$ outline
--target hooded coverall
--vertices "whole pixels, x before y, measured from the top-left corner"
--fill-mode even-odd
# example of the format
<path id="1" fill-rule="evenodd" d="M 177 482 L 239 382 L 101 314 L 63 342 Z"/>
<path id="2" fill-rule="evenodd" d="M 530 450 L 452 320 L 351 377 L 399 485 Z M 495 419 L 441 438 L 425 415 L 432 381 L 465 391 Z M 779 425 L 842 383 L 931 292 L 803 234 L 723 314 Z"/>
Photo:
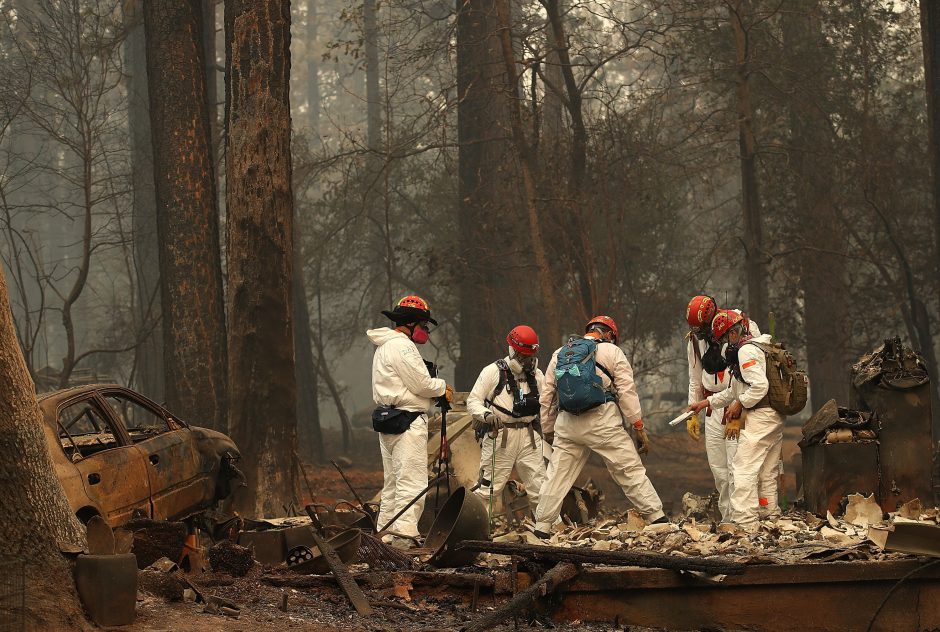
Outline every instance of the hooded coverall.
<path id="1" fill-rule="evenodd" d="M 578 415 L 559 411 L 555 372 L 558 350 L 554 353 L 545 373 L 545 386 L 540 395 L 540 416 L 543 433 L 554 433 L 553 451 L 548 468 L 548 477 L 542 488 L 536 515 L 536 529 L 547 533 L 558 519 L 564 497 L 578 478 L 592 450 L 600 455 L 615 482 L 619 484 L 626 497 L 647 520 L 654 521 L 664 516 L 661 500 L 649 479 L 630 434 L 624 427 L 624 423 L 632 424 L 641 419 L 640 401 L 636 392 L 632 368 L 622 350 L 612 343 L 598 343 L 595 362 L 613 375 L 613 383 L 601 369 L 596 369 L 604 389 L 612 391 L 616 399 Z"/>
<path id="2" fill-rule="evenodd" d="M 737 447 L 737 440 L 724 438 L 725 427 L 722 423 L 725 408 L 712 408 L 711 413 L 705 417 L 704 426 L 705 443 L 707 458 L 719 495 L 718 503 L 722 521 L 731 522 L 730 500 L 733 484 L 731 479 L 730 466 Z M 702 358 L 708 347 L 706 342 L 691 336 L 686 347 L 689 367 L 689 384 L 688 397 L 690 405 L 710 395 L 721 392 L 728 388 L 731 382 L 731 374 L 727 370 L 714 374 L 707 373 L 702 365 Z M 760 336 L 760 330 L 754 321 L 749 321 L 749 330 L 752 336 Z M 772 476 L 776 484 L 776 471 Z M 698 346 L 698 354 L 693 346 Z"/>
<path id="3" fill-rule="evenodd" d="M 769 385 L 766 375 L 767 358 L 765 353 L 756 345 L 745 342 L 738 349 L 738 360 L 743 381 L 732 379 L 731 387 L 708 398 L 711 408 L 724 408 L 737 399 L 747 411 L 745 427 L 741 431 L 736 452 L 731 465 L 733 481 L 731 496 L 731 520 L 749 531 L 756 530 L 758 523 L 758 486 L 761 482 L 762 473 L 772 470 L 776 476 L 780 454 L 784 423 L 784 417 L 771 408 L 766 401 Z M 772 490 L 761 489 L 766 496 L 773 494 L 773 501 L 776 505 L 776 478 Z M 762 335 L 752 341 L 768 344 L 772 341 L 770 335 Z"/>
<path id="4" fill-rule="evenodd" d="M 499 430 L 495 440 L 488 432 L 483 439 L 481 454 L 481 464 L 482 482 L 476 493 L 485 498 L 490 496 L 491 487 L 494 495 L 501 494 L 515 465 L 523 482 L 532 507 L 538 505 L 539 491 L 545 479 L 545 466 L 542 454 L 542 440 L 531 424 L 537 415 L 516 418 L 501 411 L 498 407 L 512 411 L 514 396 L 504 387 L 493 397 L 500 380 L 500 369 L 495 362 L 483 368 L 467 398 L 467 411 L 476 418 L 483 419 L 487 412 L 492 412 L 505 426 Z M 523 394 L 528 394 L 530 390 L 525 375 L 513 373 L 518 388 L 522 389 Z M 545 375 L 537 368 L 535 374 L 538 391 L 544 390 Z M 495 472 L 493 470 L 495 443 Z M 485 402 L 492 399 L 492 406 Z M 508 357 L 503 361 L 509 363 Z"/>
<path id="5" fill-rule="evenodd" d="M 428 425 L 427 412 L 432 406 L 432 398 L 444 395 L 447 383 L 442 379 L 431 378 L 415 343 L 404 333 L 384 327 L 367 331 L 367 336 L 376 347 L 372 367 L 372 387 L 374 403 L 379 406 L 389 406 L 403 410 L 422 413 L 403 434 L 379 434 L 384 474 L 384 483 L 381 495 L 378 523 L 380 529 L 428 485 L 427 458 Z M 422 497 L 392 525 L 391 530 L 410 536 L 418 536 L 418 521 L 425 503 Z"/>

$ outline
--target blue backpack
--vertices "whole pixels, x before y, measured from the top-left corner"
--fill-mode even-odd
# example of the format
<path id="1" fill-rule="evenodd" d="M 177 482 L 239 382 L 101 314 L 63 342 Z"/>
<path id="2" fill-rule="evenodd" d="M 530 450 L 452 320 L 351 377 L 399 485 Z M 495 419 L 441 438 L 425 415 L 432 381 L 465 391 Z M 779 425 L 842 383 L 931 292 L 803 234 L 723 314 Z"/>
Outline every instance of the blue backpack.
<path id="1" fill-rule="evenodd" d="M 596 363 L 597 341 L 589 338 L 579 338 L 570 341 L 557 352 L 555 374 L 560 410 L 577 415 L 615 399 L 612 393 L 604 389 L 601 377 L 595 372 L 598 368 L 613 381 L 611 375 L 603 366 Z"/>

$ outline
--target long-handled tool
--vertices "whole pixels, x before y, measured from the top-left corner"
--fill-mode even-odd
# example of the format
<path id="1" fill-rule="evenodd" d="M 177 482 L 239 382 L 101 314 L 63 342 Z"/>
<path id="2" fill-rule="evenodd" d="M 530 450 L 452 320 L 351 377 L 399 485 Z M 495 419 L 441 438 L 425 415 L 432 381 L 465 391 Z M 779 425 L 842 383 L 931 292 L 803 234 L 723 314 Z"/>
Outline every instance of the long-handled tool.
<path id="1" fill-rule="evenodd" d="M 451 494 L 449 445 L 447 435 L 447 413 L 451 407 L 445 396 L 442 396 L 437 399 L 437 405 L 441 411 L 441 437 L 440 452 L 435 476 L 439 479 L 442 474 L 446 477 L 447 493 L 448 498 Z M 440 486 L 438 486 L 435 495 L 435 509 L 440 508 Z"/>

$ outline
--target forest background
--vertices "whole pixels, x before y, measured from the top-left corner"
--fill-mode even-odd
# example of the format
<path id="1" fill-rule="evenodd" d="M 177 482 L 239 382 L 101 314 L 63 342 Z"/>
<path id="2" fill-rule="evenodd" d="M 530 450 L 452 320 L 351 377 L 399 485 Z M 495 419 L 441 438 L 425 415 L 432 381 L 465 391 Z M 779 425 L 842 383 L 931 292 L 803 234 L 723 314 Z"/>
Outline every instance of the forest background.
<path id="1" fill-rule="evenodd" d="M 900 335 L 936 366 L 940 305 L 940 187 L 934 177 L 939 83 L 933 72 L 940 23 L 930 2 L 871 0 L 516 0 L 284 1 L 257 31 L 241 31 L 244 1 L 0 0 L 0 243 L 20 345 L 39 391 L 101 379 L 129 384 L 195 424 L 224 430 L 270 459 L 322 461 L 332 452 L 348 451 L 370 408 L 368 327 L 386 324 L 379 312 L 410 292 L 427 298 L 440 325 L 425 352 L 462 391 L 470 388 L 480 368 L 505 352 L 505 332 L 518 323 L 532 324 L 542 336 L 542 359 L 596 313 L 615 317 L 653 429 L 682 408 L 686 395 L 684 304 L 701 291 L 744 310 L 791 348 L 812 378 L 812 409 L 832 398 L 848 404 L 850 363 L 886 338 Z M 243 185 L 252 170 L 229 143 L 257 131 L 265 113 L 238 108 L 247 93 L 282 89 L 289 99 L 291 178 L 266 194 Z M 265 32 L 285 44 L 264 83 L 238 82 L 240 53 L 268 44 Z M 240 359 L 277 327 L 285 332 L 258 376 L 237 380 Z M 279 318 L 265 311 L 265 289 L 243 294 L 245 271 L 270 266 L 266 288 L 290 296 Z M 173 116 L 202 103 L 206 115 L 191 125 L 208 139 L 181 152 Z M 249 241 L 252 222 L 276 222 L 276 239 Z M 340 427 L 343 444 L 324 447 L 322 428 Z M 180 15 L 146 10 L 163 5 L 186 8 Z M 248 215 L 237 215 L 232 202 L 251 206 Z"/>

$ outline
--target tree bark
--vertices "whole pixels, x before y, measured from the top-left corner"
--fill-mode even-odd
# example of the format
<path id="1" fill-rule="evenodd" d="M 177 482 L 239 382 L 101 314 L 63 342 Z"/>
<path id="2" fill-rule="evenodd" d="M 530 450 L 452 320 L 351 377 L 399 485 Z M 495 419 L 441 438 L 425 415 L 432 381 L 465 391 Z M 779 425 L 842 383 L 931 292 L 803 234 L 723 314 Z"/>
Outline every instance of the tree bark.
<path id="1" fill-rule="evenodd" d="M 935 248 L 934 257 L 935 264 L 940 270 L 940 69 L 937 65 L 940 61 L 940 6 L 930 0 L 920 0 L 921 32 L 922 36 L 929 134 L 929 143 L 933 178 L 932 185 Z M 935 291 L 940 295 L 940 274 L 936 274 L 937 284 Z"/>
<path id="2" fill-rule="evenodd" d="M 230 343 L 229 379 L 240 387 L 233 392 L 230 421 L 233 438 L 242 450 L 242 463 L 248 486 L 238 503 L 247 512 L 267 514 L 298 499 L 296 384 L 292 316 L 292 277 L 293 204 L 291 176 L 289 84 L 290 54 L 290 0 L 225 0 L 226 41 L 227 201 L 228 303 Z"/>
<path id="3" fill-rule="evenodd" d="M 217 197 L 203 57 L 201 0 L 149 0 L 144 4 L 145 16 L 151 116 L 160 249 L 161 291 L 167 408 L 197 424 L 224 431 L 227 427 L 226 345 Z"/>
<path id="4" fill-rule="evenodd" d="M 135 351 L 136 388 L 155 401 L 165 401 L 162 328 L 153 325 L 160 322 L 160 291 L 156 204 L 146 63 L 146 41 L 141 0 L 135 0 L 125 4 L 125 18 L 128 30 L 125 42 L 125 73 L 127 77 L 128 109 L 128 127 L 130 139 L 133 206 L 132 216 L 139 327 L 150 330 Z"/>
<path id="5" fill-rule="evenodd" d="M 44 424 L 35 396 L 35 390 L 17 340 L 11 312 L 5 274 L 0 270 L 0 375 L 4 376 L 0 389 L 0 538 L 4 544 L 4 552 L 25 562 L 25 612 L 26 630 L 88 629 L 74 585 L 68 563 L 60 552 L 81 552 L 86 546 L 84 530 L 72 512 L 56 474 L 48 446 L 58 444 L 56 433 Z M 5 566 L 4 571 L 13 580 L 18 569 Z M 2 617 L 12 621 L 10 613 L 6 612 Z"/>
<path id="6" fill-rule="evenodd" d="M 456 388 L 467 390 L 472 386 L 481 367 L 505 353 L 505 337 L 509 327 L 524 321 L 539 330 L 541 313 L 531 295 L 533 268 L 531 260 L 528 211 L 519 192 L 519 166 L 513 149 L 507 124 L 511 97 L 507 92 L 507 80 L 500 40 L 497 4 L 502 4 L 508 15 L 508 0 L 469 0 L 458 3 L 456 22 L 458 178 L 457 224 L 461 240 L 457 254 L 461 272 L 458 290 L 460 355 L 456 368 Z M 551 349 L 556 341 L 545 335 L 543 347 Z"/>
<path id="7" fill-rule="evenodd" d="M 750 69 L 753 51 L 744 20 L 750 9 L 750 3 L 746 0 L 727 0 L 735 47 L 735 78 L 736 88 L 735 101 L 737 116 L 740 155 L 746 278 L 748 293 L 747 313 L 760 323 L 766 323 L 768 315 L 767 292 L 767 266 L 763 242 L 761 213 L 757 174 L 756 140 L 753 125 L 753 114 L 750 85 Z"/>
<path id="8" fill-rule="evenodd" d="M 827 47 L 822 27 L 818 19 L 819 0 L 799 0 L 784 17 L 784 47 L 790 54 L 789 64 L 795 80 L 789 91 L 791 95 L 789 106 L 791 129 L 790 165 L 795 179 L 796 207 L 801 243 L 800 260 L 800 279 L 804 297 L 803 316 L 808 364 L 807 369 L 812 381 L 812 409 L 817 410 L 831 398 L 845 404 L 849 395 L 849 360 L 846 349 L 847 313 L 848 296 L 841 224 L 835 205 L 831 184 L 835 179 L 831 139 L 833 134 L 828 122 L 826 95 L 830 94 L 830 80 L 826 62 L 818 63 Z"/>

